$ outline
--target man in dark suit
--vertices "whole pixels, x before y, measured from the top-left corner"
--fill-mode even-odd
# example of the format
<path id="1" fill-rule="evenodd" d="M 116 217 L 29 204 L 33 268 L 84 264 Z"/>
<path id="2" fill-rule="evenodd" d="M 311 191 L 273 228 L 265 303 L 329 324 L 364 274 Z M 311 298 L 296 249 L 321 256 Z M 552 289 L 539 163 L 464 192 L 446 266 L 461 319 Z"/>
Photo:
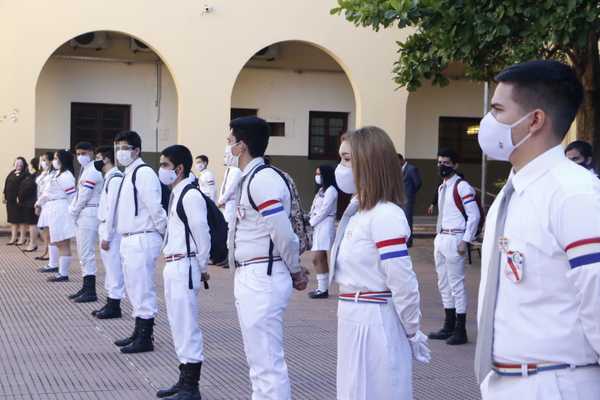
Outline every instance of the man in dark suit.
<path id="1" fill-rule="evenodd" d="M 398 154 L 402 167 L 405 190 L 405 205 L 404 210 L 412 233 L 413 223 L 413 218 L 414 206 L 416 199 L 416 195 L 422 186 L 422 182 L 418 168 L 411 164 L 407 163 L 402 154 Z M 409 248 L 412 246 L 413 238 L 412 234 L 407 244 Z"/>

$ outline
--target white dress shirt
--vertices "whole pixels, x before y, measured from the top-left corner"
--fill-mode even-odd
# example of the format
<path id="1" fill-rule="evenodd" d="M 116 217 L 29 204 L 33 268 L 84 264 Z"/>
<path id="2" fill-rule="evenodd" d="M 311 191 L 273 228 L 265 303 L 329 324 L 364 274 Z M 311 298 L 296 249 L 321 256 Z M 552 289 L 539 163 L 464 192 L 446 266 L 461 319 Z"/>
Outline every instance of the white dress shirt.
<path id="1" fill-rule="evenodd" d="M 120 187 L 123 179 L 121 173 L 116 166 L 114 167 L 106 173 L 105 178 L 100 197 L 98 209 L 98 218 L 101 224 L 99 226 L 99 236 L 100 240 L 110 242 L 114 236 L 115 230 L 114 217 L 115 219 L 117 201 Z"/>
<path id="2" fill-rule="evenodd" d="M 211 246 L 210 229 L 207 220 L 207 212 L 206 201 L 200 192 L 195 189 L 188 190 L 183 199 L 183 206 L 188 222 L 191 234 L 190 241 L 190 252 L 195 253 L 201 272 L 208 272 L 208 267 L 209 254 Z M 166 256 L 183 255 L 187 254 L 185 231 L 185 227 L 178 215 L 176 210 L 179 199 L 184 188 L 191 182 L 188 177 L 177 184 L 172 190 L 168 213 L 167 230 L 162 252 Z"/>
<path id="3" fill-rule="evenodd" d="M 216 201 L 216 182 L 214 174 L 208 169 L 205 169 L 199 173 L 198 182 L 200 190 L 208 197 L 214 202 Z"/>
<path id="4" fill-rule="evenodd" d="M 102 173 L 95 168 L 93 162 L 89 162 L 85 167 L 83 167 L 79 177 L 78 184 L 77 193 L 70 206 L 69 210 L 76 221 L 83 210 L 89 207 L 97 207 L 100 199 L 100 195 L 102 191 L 103 181 Z M 89 215 L 93 215 L 97 213 L 97 209 L 88 211 Z"/>
<path id="5" fill-rule="evenodd" d="M 259 211 L 254 210 L 248 199 L 248 183 L 253 170 L 264 163 L 263 158 L 255 158 L 244 168 L 242 182 L 238 187 L 238 198 L 242 197 L 237 207 L 235 228 L 233 233 L 235 262 L 243 262 L 260 257 L 268 257 L 270 240 L 274 243 L 273 257 L 281 256 L 283 262 L 292 273 L 300 272 L 299 245 L 299 240 L 292 227 L 290 219 L 291 199 L 289 190 L 281 176 L 270 168 L 264 169 L 256 173 L 250 186 L 251 196 Z"/>
<path id="6" fill-rule="evenodd" d="M 73 175 L 70 171 L 67 170 L 63 172 L 56 171 L 51 177 L 42 196 L 38 198 L 36 205 L 43 206 L 47 201 L 64 200 L 70 201 L 76 193 L 75 179 Z"/>
<path id="7" fill-rule="evenodd" d="M 480 212 L 475 199 L 475 191 L 468 182 L 462 180 L 458 185 L 458 192 L 461 198 L 467 217 L 466 222 L 463 215 L 456 205 L 454 198 L 454 188 L 458 180 L 462 178 L 455 174 L 440 185 L 438 192 L 438 207 L 439 211 L 438 221 L 441 215 L 441 219 L 441 228 L 448 230 L 464 230 L 463 241 L 470 242 L 474 240 L 480 220 Z"/>
<path id="8" fill-rule="evenodd" d="M 499 283 L 494 320 L 493 353 L 494 361 L 509 363 L 562 363 L 580 365 L 597 362 L 600 354 L 600 181 L 595 177 L 566 158 L 561 147 L 557 146 L 536 158 L 511 177 L 515 191 L 508 204 L 506 224 L 503 236 Z M 495 227 L 499 205 L 503 195 L 501 191 L 489 211 L 482 251 L 482 267 L 479 304 L 483 304 L 488 264 L 493 253 L 494 240 Z M 522 253 L 523 262 L 522 280 L 518 283 L 511 281 L 511 266 L 508 262 L 507 251 Z"/>
<path id="9" fill-rule="evenodd" d="M 134 188 L 132 182 L 132 174 L 136 167 L 145 163 L 140 157 L 125 168 L 125 176 L 117 204 L 116 230 L 120 235 L 135 233 L 157 231 L 159 234 L 164 235 L 167 221 L 166 214 L 161 204 L 162 193 L 159 179 L 154 171 L 148 167 L 143 167 L 138 170 L 136 174 L 136 182 L 138 206 L 138 215 L 135 217 Z"/>
<path id="10" fill-rule="evenodd" d="M 334 186 L 330 186 L 324 192 L 321 188 L 315 196 L 311 209 L 309 224 L 314 227 L 327 218 L 336 218 L 338 192 Z"/>
<path id="11" fill-rule="evenodd" d="M 224 178 L 220 190 L 219 198 L 218 202 L 224 205 L 224 215 L 228 224 L 235 215 L 236 199 L 236 191 L 242 176 L 242 171 L 236 167 L 228 167 L 225 172 Z"/>
<path id="12" fill-rule="evenodd" d="M 408 335 L 415 334 L 419 330 L 420 316 L 420 299 L 417 279 L 413 269 L 406 242 L 410 235 L 410 229 L 403 210 L 393 203 L 380 203 L 369 211 L 359 211 L 350 218 L 341 241 L 335 262 L 335 280 L 340 286 L 340 292 L 354 293 L 360 291 L 391 291 L 395 309 Z"/>

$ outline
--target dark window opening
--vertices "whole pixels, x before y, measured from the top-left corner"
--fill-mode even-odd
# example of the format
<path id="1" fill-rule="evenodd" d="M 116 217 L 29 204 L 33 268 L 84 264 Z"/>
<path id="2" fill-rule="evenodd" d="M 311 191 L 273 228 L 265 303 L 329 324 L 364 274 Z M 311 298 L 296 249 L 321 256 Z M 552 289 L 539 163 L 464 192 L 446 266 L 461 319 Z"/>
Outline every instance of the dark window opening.
<path id="1" fill-rule="evenodd" d="M 481 118 L 455 117 L 439 117 L 439 148 L 450 148 L 457 152 L 460 156 L 463 163 L 481 163 L 482 155 L 478 142 L 479 125 Z"/>
<path id="2" fill-rule="evenodd" d="M 79 142 L 86 141 L 97 147 L 103 145 L 112 145 L 115 135 L 120 132 L 130 129 L 130 123 L 131 105 L 125 105 L 106 104 L 92 103 L 71 103 L 71 147 L 73 147 Z"/>
<path id="3" fill-rule="evenodd" d="M 340 142 L 340 136 L 347 131 L 348 123 L 348 117 L 349 113 L 341 112 L 330 112 L 310 111 L 309 116 L 309 159 L 318 159 L 335 160 L 339 158 L 338 153 Z"/>
<path id="4" fill-rule="evenodd" d="M 257 116 L 258 111 L 257 109 L 241 108 L 231 108 L 230 113 L 230 118 L 231 120 L 242 117 L 251 116 Z"/>
<path id="5" fill-rule="evenodd" d="M 269 122 L 270 130 L 270 136 L 273 137 L 284 137 L 285 135 L 285 123 L 283 122 Z"/>

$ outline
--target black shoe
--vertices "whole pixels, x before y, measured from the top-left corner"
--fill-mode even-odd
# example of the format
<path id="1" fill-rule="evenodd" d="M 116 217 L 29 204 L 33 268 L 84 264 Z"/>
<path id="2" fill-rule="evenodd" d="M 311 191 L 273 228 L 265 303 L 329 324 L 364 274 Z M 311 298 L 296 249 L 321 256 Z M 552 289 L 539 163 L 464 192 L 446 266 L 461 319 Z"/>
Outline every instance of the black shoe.
<path id="1" fill-rule="evenodd" d="M 172 386 L 168 388 L 159 389 L 155 395 L 159 398 L 163 398 L 167 397 L 172 396 L 178 393 L 181 388 L 183 384 L 183 372 L 184 364 L 180 364 L 178 368 L 180 372 L 178 381 Z"/>
<path id="2" fill-rule="evenodd" d="M 98 310 L 93 310 L 91 313 L 92 316 L 96 316 L 97 314 L 102 312 L 107 308 L 107 304 L 106 304 Z"/>
<path id="3" fill-rule="evenodd" d="M 68 298 L 72 300 L 75 299 L 83 294 L 85 289 L 84 289 L 83 285 L 82 287 L 78 292 L 68 295 Z"/>
<path id="4" fill-rule="evenodd" d="M 199 384 L 202 362 L 198 363 L 191 363 L 183 364 L 182 369 L 182 375 L 183 381 L 178 392 L 175 396 L 169 398 L 169 400 L 201 400 L 202 398 L 199 389 Z"/>
<path id="5" fill-rule="evenodd" d="M 47 278 L 47 281 L 50 282 L 68 282 L 69 280 L 68 276 L 64 276 L 60 274 L 56 274 L 55 276 Z"/>
<path id="6" fill-rule="evenodd" d="M 434 340 L 445 340 L 452 336 L 455 329 L 456 323 L 456 313 L 455 309 L 445 309 L 445 319 L 443 327 L 438 331 L 429 333 L 428 338 Z"/>
<path id="7" fill-rule="evenodd" d="M 321 291 L 317 289 L 308 293 L 309 298 L 314 299 L 321 299 L 328 298 L 328 291 Z"/>
<path id="8" fill-rule="evenodd" d="M 107 298 L 107 304 L 100 310 L 94 314 L 93 314 L 96 318 L 101 319 L 106 319 L 121 318 L 122 315 L 120 305 L 120 300 L 116 299 Z"/>
<path id="9" fill-rule="evenodd" d="M 456 314 L 456 326 L 454 331 L 452 335 L 446 340 L 446 344 L 451 345 L 462 345 L 467 343 L 468 339 L 466 329 L 466 314 Z"/>
<path id="10" fill-rule="evenodd" d="M 96 288 L 96 279 L 95 275 L 88 275 L 83 277 L 83 289 L 82 287 L 83 292 L 78 297 L 74 298 L 74 303 L 80 303 L 93 302 L 97 301 Z"/>
<path id="11" fill-rule="evenodd" d="M 154 350 L 153 343 L 153 334 L 154 318 L 148 319 L 143 319 L 139 318 L 139 326 L 138 333 L 136 337 L 132 343 L 126 346 L 121 348 L 121 352 L 125 354 L 129 354 L 153 351 Z"/>
<path id="12" fill-rule="evenodd" d="M 48 265 L 44 267 L 38 269 L 39 272 L 46 273 L 54 273 L 58 272 L 59 268 L 57 267 L 52 267 Z"/>
<path id="13" fill-rule="evenodd" d="M 131 336 L 120 340 L 115 341 L 114 344 L 119 347 L 124 347 L 129 345 L 134 342 L 134 341 L 137 337 L 139 333 L 140 325 L 140 318 L 136 316 L 134 330 Z"/>

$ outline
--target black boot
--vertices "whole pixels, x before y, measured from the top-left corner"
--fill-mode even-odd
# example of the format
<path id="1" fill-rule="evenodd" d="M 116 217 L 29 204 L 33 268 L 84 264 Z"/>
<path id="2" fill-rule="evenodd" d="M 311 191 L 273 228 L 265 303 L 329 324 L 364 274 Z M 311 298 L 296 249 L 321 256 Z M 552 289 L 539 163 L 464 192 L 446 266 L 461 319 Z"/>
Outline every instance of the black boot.
<path id="1" fill-rule="evenodd" d="M 201 395 L 199 389 L 199 384 L 202 362 L 198 363 L 188 363 L 183 365 L 182 373 L 183 377 L 183 382 L 179 390 L 175 396 L 169 398 L 169 400 L 201 400 Z"/>
<path id="2" fill-rule="evenodd" d="M 466 344 L 468 341 L 466 329 L 466 314 L 456 314 L 456 324 L 455 329 L 452 335 L 445 341 L 449 345 L 459 345 Z"/>
<path id="3" fill-rule="evenodd" d="M 99 319 L 106 319 L 121 318 L 122 315 L 120 305 L 120 300 L 116 299 L 107 298 L 107 304 L 100 310 L 93 315 Z"/>
<path id="4" fill-rule="evenodd" d="M 134 341 L 137 337 L 139 335 L 140 325 L 141 318 L 137 317 L 136 316 L 134 330 L 131 336 L 114 342 L 115 345 L 121 347 L 127 346 L 134 342 Z"/>
<path id="5" fill-rule="evenodd" d="M 77 298 L 83 294 L 85 290 L 85 276 L 84 278 L 81 289 L 75 293 L 68 295 L 68 298 L 72 300 L 76 299 Z"/>
<path id="6" fill-rule="evenodd" d="M 154 350 L 153 343 L 153 334 L 154 318 L 148 319 L 143 319 L 139 318 L 139 327 L 138 334 L 132 343 L 129 345 L 121 348 L 121 352 L 127 354 L 146 352 Z"/>
<path id="7" fill-rule="evenodd" d="M 157 391 L 156 395 L 158 398 L 162 398 L 172 396 L 178 393 L 181 388 L 183 384 L 183 376 L 184 364 L 180 364 L 178 368 L 180 372 L 178 381 L 172 386 L 168 388 L 160 389 Z"/>
<path id="8" fill-rule="evenodd" d="M 74 299 L 74 303 L 80 303 L 93 302 L 97 301 L 96 286 L 96 279 L 95 275 L 89 275 L 83 277 L 83 293 L 79 296 Z"/>
<path id="9" fill-rule="evenodd" d="M 445 319 L 443 327 L 438 331 L 429 333 L 428 338 L 434 340 L 445 340 L 452 336 L 455 329 L 456 321 L 456 312 L 454 308 L 450 309 L 445 309 Z"/>

